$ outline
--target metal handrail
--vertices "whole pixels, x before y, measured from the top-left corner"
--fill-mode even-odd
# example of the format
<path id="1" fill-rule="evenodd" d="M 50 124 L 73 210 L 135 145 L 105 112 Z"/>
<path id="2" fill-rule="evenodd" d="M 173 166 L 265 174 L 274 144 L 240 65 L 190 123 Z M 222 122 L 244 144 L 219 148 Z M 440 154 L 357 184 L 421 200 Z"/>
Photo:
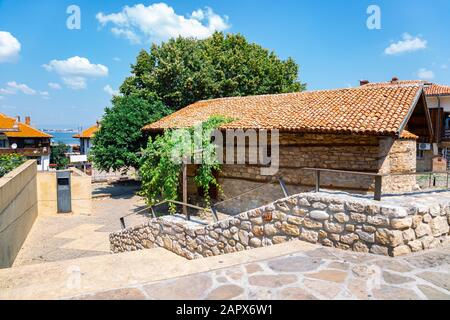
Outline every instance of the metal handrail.
<path id="1" fill-rule="evenodd" d="M 134 212 L 124 216 L 120 218 L 119 219 L 121 223 L 122 229 L 125 229 L 126 227 L 124 218 L 137 213 L 150 209 L 152 214 L 153 218 L 157 218 L 153 208 L 167 203 L 172 203 L 181 205 L 195 209 L 200 210 L 206 210 L 208 209 L 202 207 L 196 206 L 191 204 L 173 200 L 164 200 L 158 203 L 147 207 L 137 212 Z M 214 222 L 218 222 L 217 212 L 215 208 L 211 208 L 211 212 L 213 217 Z M 191 219 L 189 212 L 186 215 L 187 220 L 190 221 Z"/>
<path id="2" fill-rule="evenodd" d="M 449 179 L 450 171 L 426 172 L 418 172 L 392 173 L 376 173 L 364 172 L 341 170 L 334 169 L 314 168 L 301 168 L 304 170 L 314 171 L 315 175 L 315 193 L 320 191 L 320 172 L 344 173 L 349 174 L 369 176 L 374 177 L 375 181 L 374 200 L 381 201 L 382 195 L 382 177 L 395 176 L 420 175 L 429 175 L 429 185 L 431 188 L 431 179 L 432 175 L 445 174 L 447 175 L 446 184 L 446 189 L 449 189 Z"/>

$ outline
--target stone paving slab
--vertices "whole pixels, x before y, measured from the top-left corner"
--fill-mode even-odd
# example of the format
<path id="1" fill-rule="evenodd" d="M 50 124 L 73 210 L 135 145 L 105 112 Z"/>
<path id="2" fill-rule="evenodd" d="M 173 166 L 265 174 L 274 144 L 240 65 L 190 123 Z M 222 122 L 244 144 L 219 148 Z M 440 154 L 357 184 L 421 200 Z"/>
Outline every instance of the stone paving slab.
<path id="1" fill-rule="evenodd" d="M 0 299 L 55 299 L 86 294 L 99 293 L 116 289 L 125 288 L 143 283 L 147 283 L 230 267 L 271 258 L 277 256 L 282 256 L 297 252 L 314 250 L 318 246 L 299 241 L 295 241 L 285 244 L 236 253 L 225 256 L 217 256 L 206 259 L 201 259 L 189 261 L 173 253 L 161 248 L 116 254 L 100 255 L 70 260 L 65 260 L 20 266 L 7 269 L 0 269 Z"/>
<path id="2" fill-rule="evenodd" d="M 403 258 L 389 258 L 327 248 L 315 248 L 315 249 L 248 263 L 207 272 L 201 272 L 182 277 L 149 283 L 143 283 L 135 286 L 77 296 L 76 299 L 126 299 L 132 297 L 139 299 L 174 299 L 178 300 L 219 299 L 268 299 L 301 300 L 329 299 L 354 300 L 450 300 L 450 273 L 449 248 L 441 248 L 413 255 L 407 259 Z M 421 266 L 416 266 L 409 261 L 422 261 Z"/>

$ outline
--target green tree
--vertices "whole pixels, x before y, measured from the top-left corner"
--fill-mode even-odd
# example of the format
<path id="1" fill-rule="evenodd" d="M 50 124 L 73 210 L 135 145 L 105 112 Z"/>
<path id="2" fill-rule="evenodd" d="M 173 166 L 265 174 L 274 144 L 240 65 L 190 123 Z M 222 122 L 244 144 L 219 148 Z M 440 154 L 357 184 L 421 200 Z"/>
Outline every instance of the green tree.
<path id="1" fill-rule="evenodd" d="M 203 190 L 205 199 L 208 205 L 210 201 L 209 192 L 211 186 L 220 187 L 213 173 L 221 170 L 221 165 L 216 155 L 216 146 L 212 140 L 212 132 L 221 125 L 232 120 L 221 116 L 213 116 L 206 121 L 194 127 L 189 128 L 185 130 L 166 130 L 163 135 L 157 136 L 154 140 L 150 138 L 147 147 L 143 152 L 139 174 L 142 181 L 142 186 L 140 194 L 146 199 L 147 204 L 151 205 L 156 203 L 160 197 L 166 200 L 177 200 L 180 192 L 180 178 L 182 167 L 182 162 L 188 159 L 193 163 L 194 157 L 199 155 L 195 152 L 201 151 L 202 160 L 198 168 L 194 179 L 197 186 Z M 172 212 L 176 207 L 171 205 Z"/>
<path id="2" fill-rule="evenodd" d="M 297 81 L 299 68 L 292 59 L 282 60 L 274 53 L 256 44 L 248 42 L 245 37 L 239 34 L 225 34 L 217 32 L 208 38 L 203 40 L 180 37 L 158 45 L 153 43 L 150 52 L 142 50 L 137 57 L 136 64 L 132 65 L 131 76 L 126 79 L 119 90 L 125 95 L 136 93 L 145 98 L 155 93 L 159 99 L 172 110 L 177 110 L 199 100 L 221 97 L 293 92 L 305 90 L 305 85 Z"/>
<path id="3" fill-rule="evenodd" d="M 156 121 L 169 114 L 169 110 L 153 94 L 148 94 L 145 99 L 134 94 L 126 96 L 115 96 L 112 101 L 112 107 L 105 108 L 105 113 L 99 130 L 95 135 L 93 141 L 93 146 L 90 150 L 90 158 L 93 162 L 95 167 L 103 171 L 126 169 L 131 167 L 138 168 L 139 160 L 138 154 L 145 145 L 145 140 L 141 130 L 144 125 Z"/>
<path id="4" fill-rule="evenodd" d="M 70 150 L 70 146 L 67 145 L 62 142 L 58 142 L 57 144 L 51 146 L 50 164 L 56 164 L 58 170 L 61 170 L 66 169 L 69 163 L 69 159 L 66 155 Z"/>

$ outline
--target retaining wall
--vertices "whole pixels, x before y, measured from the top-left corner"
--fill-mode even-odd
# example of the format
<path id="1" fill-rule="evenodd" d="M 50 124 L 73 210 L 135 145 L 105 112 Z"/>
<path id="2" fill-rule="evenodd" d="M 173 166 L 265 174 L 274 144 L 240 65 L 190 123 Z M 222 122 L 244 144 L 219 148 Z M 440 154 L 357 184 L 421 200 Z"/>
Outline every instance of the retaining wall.
<path id="1" fill-rule="evenodd" d="M 0 268 L 6 268 L 11 267 L 29 232 L 38 214 L 37 195 L 37 185 L 36 180 L 37 168 L 36 161 L 29 160 L 0 179 Z"/>
<path id="2" fill-rule="evenodd" d="M 218 255 L 271 245 L 297 239 L 347 250 L 393 256 L 397 256 L 436 247 L 449 239 L 450 209 L 450 199 L 444 200 L 437 204 L 407 207 L 388 205 L 379 202 L 347 196 L 323 193 L 303 193 L 283 199 L 262 207 L 242 213 L 211 225 L 194 227 L 182 222 L 173 222 L 163 217 L 152 219 L 147 223 L 110 234 L 111 252 L 131 251 L 158 246 L 174 252 L 179 255 L 189 259 Z"/>

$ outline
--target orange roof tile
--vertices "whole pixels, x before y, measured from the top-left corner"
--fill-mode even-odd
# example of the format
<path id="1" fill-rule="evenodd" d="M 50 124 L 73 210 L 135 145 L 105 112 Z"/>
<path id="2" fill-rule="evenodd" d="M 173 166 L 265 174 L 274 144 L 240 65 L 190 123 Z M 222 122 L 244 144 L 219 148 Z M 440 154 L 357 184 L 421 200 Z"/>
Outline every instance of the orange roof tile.
<path id="1" fill-rule="evenodd" d="M 254 96 L 223 98 L 197 102 L 182 109 L 154 123 L 145 126 L 142 130 L 157 131 L 170 128 L 178 128 L 189 127 L 206 120 L 213 115 L 219 115 L 236 119 L 222 126 L 222 129 L 231 128 L 278 129 L 285 131 L 335 133 L 350 133 L 365 135 L 398 135 L 401 126 L 418 97 L 423 91 L 421 85 L 398 85 L 396 86 L 362 87 L 346 89 Z"/>
<path id="2" fill-rule="evenodd" d="M 370 83 L 363 85 L 368 87 L 387 86 L 394 85 L 415 84 L 424 85 L 424 89 L 425 93 L 428 96 L 445 95 L 450 95 L 450 86 L 443 85 L 437 84 L 422 80 L 400 80 L 396 81 Z"/>
<path id="3" fill-rule="evenodd" d="M 0 128 L 5 129 L 9 129 L 13 131 L 5 131 L 4 133 L 7 137 L 20 138 L 52 138 L 52 136 L 36 129 L 26 124 L 21 122 L 17 123 L 15 118 L 10 117 L 0 113 Z M 15 123 L 17 126 L 15 127 Z"/>
<path id="4" fill-rule="evenodd" d="M 92 138 L 99 129 L 99 128 L 98 124 L 95 125 L 83 131 L 82 132 L 81 134 L 77 134 L 72 137 L 75 138 Z"/>
<path id="5" fill-rule="evenodd" d="M 403 130 L 403 131 L 400 136 L 401 139 L 416 140 L 419 138 L 418 136 L 406 130 Z"/>

